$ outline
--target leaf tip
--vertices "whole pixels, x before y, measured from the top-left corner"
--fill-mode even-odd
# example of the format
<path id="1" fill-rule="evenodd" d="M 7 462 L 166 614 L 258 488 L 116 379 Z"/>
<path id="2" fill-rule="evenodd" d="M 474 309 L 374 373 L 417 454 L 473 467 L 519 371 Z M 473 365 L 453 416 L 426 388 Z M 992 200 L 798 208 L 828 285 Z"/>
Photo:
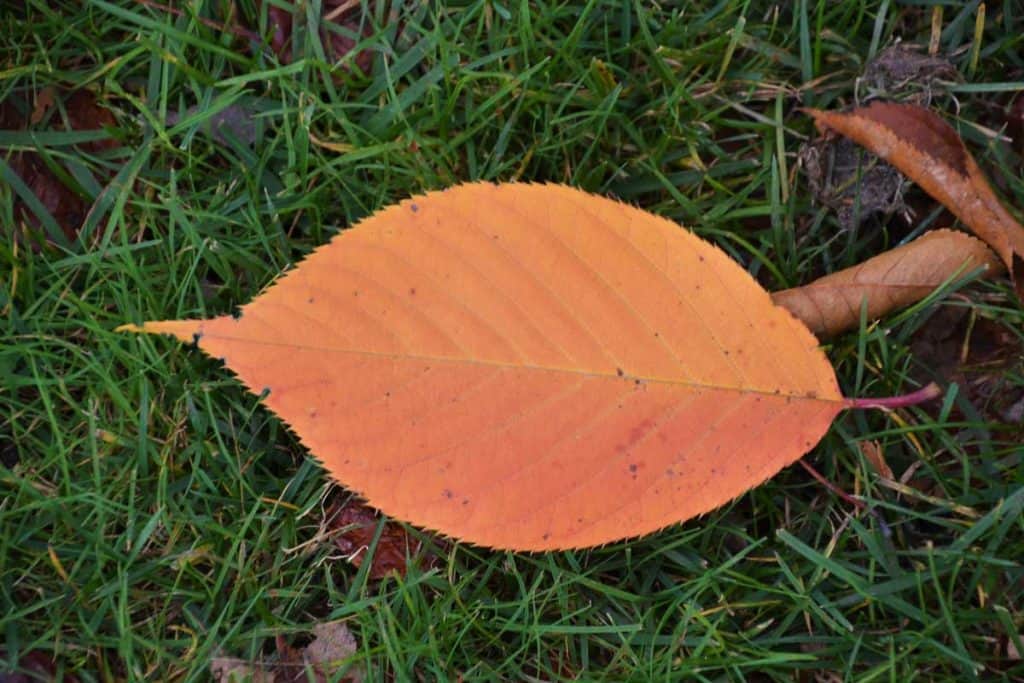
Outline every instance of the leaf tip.
<path id="1" fill-rule="evenodd" d="M 173 336 L 184 342 L 190 343 L 196 340 L 202 333 L 203 320 L 173 320 L 171 321 L 148 321 L 139 325 L 132 323 L 123 324 L 115 328 L 114 332 L 141 334 L 165 334 Z"/>

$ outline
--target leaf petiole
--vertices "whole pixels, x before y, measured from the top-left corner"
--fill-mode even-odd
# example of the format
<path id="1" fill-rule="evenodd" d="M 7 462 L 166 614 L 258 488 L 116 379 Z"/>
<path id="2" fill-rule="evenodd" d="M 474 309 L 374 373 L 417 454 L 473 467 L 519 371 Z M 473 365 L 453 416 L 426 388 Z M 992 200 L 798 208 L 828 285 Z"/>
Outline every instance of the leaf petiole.
<path id="1" fill-rule="evenodd" d="M 847 398 L 846 403 L 848 409 L 865 409 L 876 408 L 884 410 L 888 410 L 915 405 L 934 399 L 942 395 L 943 391 L 934 381 L 921 389 L 904 395 L 879 398 Z"/>

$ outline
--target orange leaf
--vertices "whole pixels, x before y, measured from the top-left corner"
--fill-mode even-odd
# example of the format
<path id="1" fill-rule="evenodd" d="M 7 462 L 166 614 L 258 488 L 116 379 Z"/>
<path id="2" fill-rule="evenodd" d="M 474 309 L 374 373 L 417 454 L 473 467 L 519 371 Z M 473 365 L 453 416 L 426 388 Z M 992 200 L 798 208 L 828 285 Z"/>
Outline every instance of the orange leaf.
<path id="1" fill-rule="evenodd" d="M 983 267 L 989 276 L 1003 272 L 1002 264 L 991 250 L 982 242 L 963 233 L 945 229 L 930 232 L 910 243 L 885 252 L 857 265 L 823 277 L 803 286 L 772 293 L 772 301 L 789 310 L 821 338 L 832 337 L 859 325 L 862 302 L 866 302 L 868 320 L 875 320 L 895 310 L 906 307 L 923 299 L 944 283 L 958 275 L 964 275 Z"/>
<path id="2" fill-rule="evenodd" d="M 975 161 L 953 128 L 932 111 L 915 105 L 876 102 L 846 114 L 807 109 L 820 127 L 832 129 L 853 140 L 889 162 L 945 206 L 997 252 L 1009 270 L 1019 295 L 1024 296 L 1024 228 L 1001 204 Z"/>
<path id="3" fill-rule="evenodd" d="M 833 369 L 811 333 L 723 252 L 663 218 L 564 186 L 477 183 L 419 196 L 385 209 L 330 241 L 233 316 L 203 321 L 149 322 L 130 331 L 172 334 L 221 359 L 286 422 L 332 475 L 387 514 L 474 543 L 498 548 L 537 550 L 590 546 L 647 533 L 716 508 L 769 478 L 813 447 L 848 402 L 839 392 Z"/>

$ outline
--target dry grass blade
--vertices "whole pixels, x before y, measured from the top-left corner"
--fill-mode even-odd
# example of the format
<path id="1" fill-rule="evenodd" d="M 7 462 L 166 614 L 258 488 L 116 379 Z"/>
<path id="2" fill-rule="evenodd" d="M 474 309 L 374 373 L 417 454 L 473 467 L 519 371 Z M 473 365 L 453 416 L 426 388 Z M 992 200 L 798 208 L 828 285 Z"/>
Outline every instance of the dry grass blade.
<path id="1" fill-rule="evenodd" d="M 938 230 L 926 234 L 913 242 L 885 252 L 853 267 L 828 275 L 806 285 L 772 293 L 773 302 L 788 309 L 820 338 L 829 338 L 858 326 L 862 303 L 866 301 L 868 318 L 873 320 L 921 300 L 947 280 L 983 267 L 988 277 L 1003 272 L 1003 267 L 997 256 L 982 241 L 952 230 Z"/>

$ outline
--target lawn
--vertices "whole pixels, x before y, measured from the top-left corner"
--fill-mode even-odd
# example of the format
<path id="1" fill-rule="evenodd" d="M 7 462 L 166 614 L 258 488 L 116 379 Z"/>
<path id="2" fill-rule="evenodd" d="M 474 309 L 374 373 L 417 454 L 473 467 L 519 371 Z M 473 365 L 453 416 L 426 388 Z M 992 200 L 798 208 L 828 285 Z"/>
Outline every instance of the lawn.
<path id="1" fill-rule="evenodd" d="M 229 314 L 341 229 L 412 194 L 469 180 L 553 181 L 618 198 L 676 221 L 722 247 L 770 290 L 794 286 L 860 261 L 951 220 L 938 204 L 904 184 L 902 206 L 843 223 L 835 205 L 814 201 L 802 151 L 818 135 L 800 107 L 840 109 L 872 97 L 923 97 L 960 132 L 1010 207 L 1024 208 L 1024 10 L 1018 2 L 803 0 L 796 2 L 435 2 L 363 1 L 345 41 L 318 33 L 321 0 L 305 2 L 287 47 L 267 42 L 289 2 L 194 0 L 168 8 L 134 0 L 30 1 L 0 6 L 0 461 L 0 671 L 31 660 L 82 680 L 210 680 L 216 661 L 277 662 L 309 641 L 316 625 L 344 623 L 358 645 L 336 680 L 729 680 L 1024 680 L 1024 308 L 1005 279 L 954 284 L 920 304 L 827 342 L 825 348 L 847 396 L 883 396 L 907 392 L 934 378 L 944 385 L 944 399 L 911 408 L 843 413 L 806 461 L 869 508 L 861 512 L 796 466 L 702 519 L 599 549 L 538 554 L 493 552 L 404 529 L 417 542 L 409 566 L 380 579 L 344 559 L 323 510 L 345 498 L 290 432 L 218 362 L 168 338 L 115 334 L 120 323 Z M 938 80 L 862 78 L 866 64 L 896 42 L 935 49 L 954 69 Z M 19 156 L 30 150 L 72 198 L 56 209 L 33 197 Z M 894 475 L 881 477 L 864 453 L 877 446 Z"/>

